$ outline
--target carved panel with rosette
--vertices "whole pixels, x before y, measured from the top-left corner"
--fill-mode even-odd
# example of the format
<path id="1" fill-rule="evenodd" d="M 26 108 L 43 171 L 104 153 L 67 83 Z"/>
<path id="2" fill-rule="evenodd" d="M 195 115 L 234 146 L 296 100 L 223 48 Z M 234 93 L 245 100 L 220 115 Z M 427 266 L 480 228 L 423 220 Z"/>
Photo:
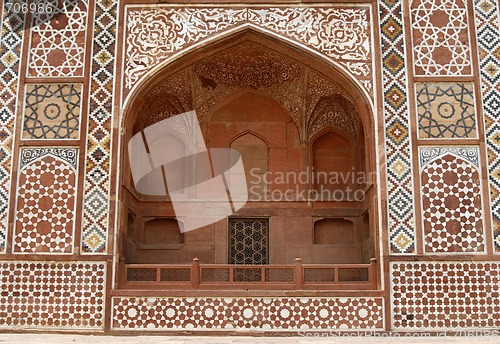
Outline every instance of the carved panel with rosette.
<path id="1" fill-rule="evenodd" d="M 372 45 L 370 28 L 371 18 L 371 4 L 358 4 L 354 6 L 342 3 L 342 5 L 316 6 L 311 5 L 290 7 L 251 5 L 247 7 L 217 7 L 207 6 L 197 7 L 166 5 L 147 7 L 132 5 L 126 7 L 126 35 L 124 51 L 124 97 L 145 74 L 163 61 L 186 48 L 209 38 L 239 27 L 249 27 L 294 41 L 329 58 L 341 66 L 358 81 L 371 97 L 373 97 L 373 70 L 371 50 Z"/>

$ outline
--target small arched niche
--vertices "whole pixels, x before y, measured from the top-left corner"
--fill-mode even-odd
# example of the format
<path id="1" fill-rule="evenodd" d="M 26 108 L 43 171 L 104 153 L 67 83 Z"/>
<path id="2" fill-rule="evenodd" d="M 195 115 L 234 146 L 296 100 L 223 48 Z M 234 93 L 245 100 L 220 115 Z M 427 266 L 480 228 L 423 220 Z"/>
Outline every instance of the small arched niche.
<path id="1" fill-rule="evenodd" d="M 273 172 L 271 165 L 276 165 L 277 157 L 285 155 L 294 145 L 298 146 L 299 136 L 296 124 L 286 109 L 272 95 L 244 86 L 238 91 L 224 99 L 214 109 L 205 125 L 207 129 L 207 140 L 211 147 L 223 148 L 228 147 L 239 152 L 243 162 L 248 191 L 248 198 L 253 201 L 264 199 L 272 187 L 266 178 L 266 174 Z"/>
<path id="2" fill-rule="evenodd" d="M 151 175 L 136 182 L 135 185 L 132 181 L 129 186 L 134 192 L 147 198 L 151 196 L 159 197 L 167 200 L 170 193 L 183 193 L 185 188 L 188 184 L 188 174 L 195 168 L 189 165 L 187 161 L 183 159 L 176 159 L 168 164 L 168 167 L 163 166 L 152 171 Z M 149 149 L 153 146 L 160 146 L 156 151 L 162 151 L 173 157 L 186 157 L 186 146 L 184 141 L 173 135 L 168 135 L 168 147 L 164 147 L 165 143 L 154 142 L 154 136 L 153 140 L 145 141 L 145 146 Z M 165 177 L 166 168 L 168 168 L 168 174 L 169 178 L 168 183 Z"/>
<path id="3" fill-rule="evenodd" d="M 339 131 L 329 130 L 320 135 L 313 141 L 312 148 L 312 160 L 314 175 L 314 188 L 319 192 L 328 191 L 333 192 L 337 190 L 353 190 L 356 186 L 357 173 L 358 171 L 356 158 L 358 149 L 356 144 L 353 139 L 344 134 L 341 134 Z M 336 198 L 342 199 L 348 197 L 339 193 Z M 330 199 L 335 195 L 324 195 Z"/>
<path id="4" fill-rule="evenodd" d="M 247 185 L 248 190 L 252 190 L 249 194 L 249 198 L 252 199 L 256 198 L 260 195 L 265 194 L 267 188 L 264 177 L 268 171 L 269 156 L 267 143 L 264 140 L 253 133 L 248 132 L 231 141 L 230 148 L 238 151 L 244 164 L 244 168 Z"/>

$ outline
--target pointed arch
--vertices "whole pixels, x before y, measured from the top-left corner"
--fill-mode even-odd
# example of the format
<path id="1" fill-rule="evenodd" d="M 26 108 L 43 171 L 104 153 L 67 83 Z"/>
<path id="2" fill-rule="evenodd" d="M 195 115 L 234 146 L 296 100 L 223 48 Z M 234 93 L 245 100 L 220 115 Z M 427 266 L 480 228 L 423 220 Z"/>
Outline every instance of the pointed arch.
<path id="1" fill-rule="evenodd" d="M 229 143 L 229 148 L 235 149 L 239 152 L 244 163 L 244 167 L 248 190 L 254 189 L 249 195 L 251 199 L 260 197 L 267 192 L 268 185 L 266 185 L 264 176 L 269 172 L 269 143 L 260 135 L 251 130 L 247 130 L 234 137 Z"/>
<path id="2" fill-rule="evenodd" d="M 332 127 L 328 127 L 316 134 L 310 142 L 310 163 L 314 172 L 313 187 L 317 190 L 327 190 L 332 191 L 350 189 L 356 189 L 361 186 L 356 183 L 358 172 L 366 172 L 359 170 L 359 146 L 357 141 L 350 135 L 342 130 Z M 342 195 L 346 197 L 350 195 Z"/>
<path id="3" fill-rule="evenodd" d="M 271 31 L 251 23 L 243 23 L 234 27 L 209 37 L 203 38 L 193 44 L 182 49 L 174 53 L 150 69 L 143 75 L 140 78 L 128 92 L 123 87 L 123 108 L 127 108 L 129 104 L 137 95 L 139 91 L 147 86 L 149 80 L 153 80 L 160 76 L 167 66 L 171 66 L 188 55 L 192 54 L 211 46 L 216 46 L 237 35 L 248 32 L 252 32 L 296 49 L 321 61 L 332 67 L 347 83 L 352 88 L 353 94 L 363 94 L 364 101 L 373 106 L 373 102 L 366 89 L 361 82 L 357 80 L 355 75 L 339 63 L 326 55 L 307 46 L 303 43 Z"/>
<path id="4" fill-rule="evenodd" d="M 296 107 L 298 114 L 314 110 L 314 105 L 322 95 L 338 94 L 343 96 L 333 101 L 344 100 L 352 105 L 352 109 L 360 114 L 360 121 L 369 142 L 366 147 L 376 154 L 376 142 L 375 135 L 371 135 L 376 129 L 374 111 L 371 101 L 359 83 L 328 58 L 306 47 L 273 34 L 262 33 L 260 29 L 247 25 L 204 41 L 172 56 L 160 64 L 143 79 L 126 99 L 120 126 L 123 130 L 121 140 L 127 141 L 130 126 L 138 116 L 142 115 L 141 110 L 144 104 L 148 104 L 148 95 L 153 93 L 160 100 L 165 93 L 170 104 L 179 104 L 188 99 L 194 106 L 198 105 L 195 98 L 184 97 L 176 86 L 183 87 L 191 96 L 197 87 L 202 87 L 204 92 L 201 103 L 211 105 L 206 107 L 208 115 L 199 119 L 201 128 L 209 147 L 234 147 L 241 143 L 244 149 L 250 147 L 247 151 L 255 155 L 265 151 L 268 155 L 243 159 L 249 167 L 252 159 L 267 166 L 262 173 L 289 172 L 298 174 L 306 170 L 308 162 L 308 145 L 326 132 L 335 133 L 348 141 L 351 147 L 355 145 L 355 139 L 328 124 L 326 128 L 322 127 L 314 133 L 312 140 L 304 140 L 291 126 L 296 125 L 303 130 L 308 127 L 308 121 L 295 115 L 288 109 Z M 290 82 L 280 90 L 280 97 L 270 97 L 262 91 L 260 79 L 255 82 L 232 84 L 226 80 L 218 79 L 209 74 L 197 75 L 194 67 L 209 59 L 216 60 L 218 56 L 246 43 L 260 44 L 264 52 L 278 53 L 294 61 L 301 68 L 309 68 L 301 80 L 302 84 Z M 281 122 L 281 127 L 271 125 L 272 119 L 259 117 L 259 121 L 252 121 L 241 123 L 229 118 L 225 121 L 212 123 L 213 114 L 245 93 L 261 94 L 278 102 L 295 122 Z M 289 180 L 286 174 L 286 181 L 279 185 L 261 185 L 261 191 L 268 187 L 271 192 L 288 192 L 286 188 L 298 186 L 292 176 Z M 350 216 L 358 226 L 359 216 L 368 208 L 377 207 L 373 201 L 355 205 L 356 209 Z M 132 207 L 143 202 L 164 202 L 161 206 L 169 211 L 169 217 L 173 212 L 167 200 L 133 199 L 133 194 L 128 201 Z M 303 190 L 308 191 L 307 182 L 301 182 L 294 194 L 286 193 L 287 197 L 297 197 L 297 202 L 302 201 L 299 197 Z M 258 198 L 263 202 L 258 204 L 254 203 L 254 207 L 272 207 L 265 198 Z M 216 261 L 213 250 L 206 254 L 206 261 L 211 263 Z M 305 92 L 308 88 L 317 93 L 308 99 Z M 340 204 L 332 202 L 325 207 L 340 208 Z M 218 95 L 215 88 L 222 84 L 226 86 Z M 252 209 L 243 209 L 243 213 L 253 216 Z M 185 259 L 184 252 L 178 252 L 180 260 Z M 301 218 L 302 228 L 310 229 Z M 168 84 L 175 77 L 179 84 Z M 316 262 L 317 258 L 311 257 L 305 261 Z M 217 126 L 217 130 L 210 132 L 211 125 Z M 170 108 L 166 108 L 165 115 L 169 116 Z M 315 88 L 308 87 L 316 80 Z M 295 216 L 294 211 L 290 210 L 291 216 Z M 283 262 L 289 258 L 282 256 Z M 125 199 L 124 208 L 128 206 Z M 373 213 L 378 214 L 378 208 Z M 123 145 L 123 152 L 127 148 Z M 379 161 L 372 157 L 372 161 Z"/>
<path id="5" fill-rule="evenodd" d="M 256 137 L 264 142 L 269 149 L 270 144 L 267 139 L 258 133 L 252 130 L 246 130 L 238 134 L 234 137 L 228 142 L 228 148 L 230 148 L 233 143 L 234 142 L 240 138 L 246 135 L 251 135 Z"/>
<path id="6" fill-rule="evenodd" d="M 300 55 L 316 66 L 320 73 L 328 75 L 339 82 L 351 98 L 361 116 L 361 120 L 366 128 L 375 128 L 375 105 L 363 86 L 355 77 L 336 61 L 298 42 L 248 23 L 241 25 L 200 41 L 170 56 L 143 75 L 128 93 L 123 97 L 122 114 L 120 120 L 120 126 L 123 130 L 130 121 L 130 115 L 138 110 L 143 104 L 145 95 L 162 80 L 192 64 L 195 56 L 204 56 L 206 51 L 211 51 L 211 56 L 238 43 L 238 39 L 247 36 L 260 37 L 262 41 L 268 41 L 270 46 L 281 46 Z"/>

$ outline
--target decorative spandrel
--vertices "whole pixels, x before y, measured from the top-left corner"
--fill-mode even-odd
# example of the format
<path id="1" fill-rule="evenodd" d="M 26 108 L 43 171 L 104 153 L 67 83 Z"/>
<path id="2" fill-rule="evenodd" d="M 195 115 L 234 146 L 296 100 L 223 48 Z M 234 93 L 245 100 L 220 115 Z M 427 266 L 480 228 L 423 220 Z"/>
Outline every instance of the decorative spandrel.
<path id="1" fill-rule="evenodd" d="M 131 5 L 126 8 L 126 27 L 124 72 L 125 76 L 125 94 L 129 92 L 141 79 L 149 71 L 178 52 L 213 36 L 242 27 L 255 28 L 275 36 L 280 36 L 323 54 L 338 64 L 362 84 L 369 95 L 373 97 L 372 63 L 371 48 L 372 44 L 370 26 L 372 13 L 370 7 L 362 3 L 355 6 L 344 5 L 314 6 L 309 4 L 305 6 L 284 7 L 278 6 L 219 7 L 215 6 L 180 7 L 173 5 L 159 5 L 152 7 L 144 7 L 140 5 Z"/>

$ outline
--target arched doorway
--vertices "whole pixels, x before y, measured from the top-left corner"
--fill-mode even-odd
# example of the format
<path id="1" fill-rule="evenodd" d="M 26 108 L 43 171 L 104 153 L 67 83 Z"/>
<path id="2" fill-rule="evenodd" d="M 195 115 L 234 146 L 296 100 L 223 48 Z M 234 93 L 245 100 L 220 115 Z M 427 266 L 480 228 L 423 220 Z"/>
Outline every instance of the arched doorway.
<path id="1" fill-rule="evenodd" d="M 166 68 L 161 78 L 149 81 L 131 103 L 122 128 L 126 142 L 149 126 L 181 113 L 195 109 L 206 146 L 210 148 L 232 148 L 239 151 L 243 160 L 249 195 L 248 203 L 228 219 L 180 235 L 172 235 L 172 224 L 175 214 L 167 191 L 164 195 L 142 194 L 136 192 L 129 168 L 128 152 L 123 152 L 122 187 L 122 222 L 120 255 L 126 264 L 190 264 L 195 257 L 202 264 L 248 264 L 291 265 L 299 257 L 304 264 L 369 264 L 372 258 L 376 258 L 378 211 L 374 197 L 377 187 L 372 176 L 375 169 L 373 123 L 369 107 L 354 84 L 328 65 L 294 47 L 253 32 L 243 32 L 186 56 Z M 162 223 L 169 234 L 161 234 Z M 162 244 L 155 244 L 154 232 Z M 177 147 L 165 147 L 166 151 Z M 171 239 L 176 242 L 162 242 Z"/>

